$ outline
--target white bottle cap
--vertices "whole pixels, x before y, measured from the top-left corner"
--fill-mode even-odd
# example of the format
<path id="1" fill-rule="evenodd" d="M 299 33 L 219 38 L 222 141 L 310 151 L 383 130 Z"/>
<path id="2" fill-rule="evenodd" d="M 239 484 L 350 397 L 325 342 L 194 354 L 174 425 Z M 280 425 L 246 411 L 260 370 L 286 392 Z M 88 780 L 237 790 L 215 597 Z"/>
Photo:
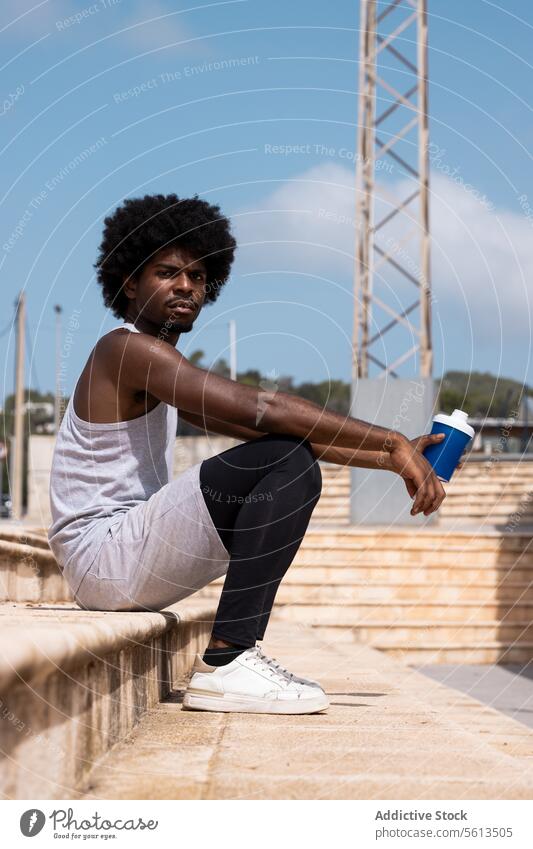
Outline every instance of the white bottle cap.
<path id="1" fill-rule="evenodd" d="M 451 415 L 440 413 L 434 417 L 433 421 L 443 424 L 461 431 L 468 435 L 470 438 L 474 438 L 475 433 L 474 429 L 467 423 L 468 415 L 467 413 L 459 409 L 455 409 Z"/>

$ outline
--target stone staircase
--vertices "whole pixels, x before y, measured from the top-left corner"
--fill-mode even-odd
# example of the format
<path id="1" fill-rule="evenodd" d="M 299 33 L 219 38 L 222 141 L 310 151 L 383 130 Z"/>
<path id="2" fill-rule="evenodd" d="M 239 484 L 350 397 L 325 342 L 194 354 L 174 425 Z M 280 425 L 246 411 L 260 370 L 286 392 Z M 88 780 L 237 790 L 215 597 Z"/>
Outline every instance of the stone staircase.
<path id="1" fill-rule="evenodd" d="M 162 612 L 124 613 L 83 611 L 76 607 L 49 548 L 44 528 L 5 526 L 0 531 L 0 791 L 5 798 L 67 798 L 88 784 L 93 768 L 138 725 L 139 721 L 185 683 L 196 652 L 206 645 L 223 581 L 222 577 L 192 597 Z M 397 530 L 349 526 L 349 470 L 323 464 L 324 490 L 306 537 L 277 594 L 274 619 L 295 632 L 310 625 L 322 644 L 347 653 L 364 643 L 409 663 L 527 663 L 533 658 L 533 548 L 531 535 L 524 530 L 530 513 L 527 502 L 512 530 L 459 530 L 444 520 L 438 529 Z M 518 469 L 502 462 L 481 471 L 467 466 L 453 483 L 465 518 L 465 497 L 472 499 L 483 483 L 483 509 L 494 517 L 504 498 L 507 511 L 529 491 L 529 463 Z M 446 505 L 456 497 L 451 484 Z"/>
<path id="2" fill-rule="evenodd" d="M 453 524 L 478 522 L 482 521 L 485 526 L 495 526 L 512 530 L 518 525 L 533 525 L 533 460 L 470 459 L 445 487 L 447 496 L 439 512 L 439 524 Z M 350 468 L 321 462 L 323 483 L 322 496 L 313 514 L 313 522 L 324 526 L 328 525 L 345 526 L 350 525 Z"/>
<path id="3" fill-rule="evenodd" d="M 334 642 L 364 642 L 410 663 L 513 663 L 526 663 L 533 657 L 533 544 L 530 536 L 488 531 L 481 533 L 418 529 L 401 531 L 349 528 L 314 529 L 310 527 L 305 538 L 277 593 L 275 607 L 277 617 L 292 622 L 315 626 L 322 638 Z M 213 599 L 219 595 L 222 583 L 220 579 L 201 591 L 200 596 Z"/>
<path id="4" fill-rule="evenodd" d="M 72 594 L 59 569 L 45 537 L 27 534 L 17 536 L 15 532 L 7 534 L 3 531 L 0 540 L 0 603 L 23 602 L 35 604 L 73 601 Z"/>
<path id="5" fill-rule="evenodd" d="M 187 680 L 196 653 L 206 648 L 216 607 L 211 601 L 194 596 L 160 612 L 103 612 L 82 610 L 75 605 L 43 534 L 12 530 L 0 533 L 0 794 L 7 799 L 71 799 L 87 782 L 94 766 L 132 731 L 143 716 Z"/>
<path id="6" fill-rule="evenodd" d="M 447 495 L 441 511 L 443 520 L 472 519 L 483 519 L 484 523 L 512 529 L 519 525 L 533 525 L 533 460 L 514 461 L 510 460 L 484 460 L 468 461 L 462 470 L 446 485 Z"/>
<path id="7" fill-rule="evenodd" d="M 365 645 L 324 642 L 315 629 L 274 618 L 270 621 L 263 646 L 265 652 L 300 674 L 317 679 L 331 699 L 329 709 L 312 715 L 285 716 L 182 711 L 182 692 L 178 690 L 146 713 L 130 735 L 98 763 L 79 798 L 87 802 L 102 799 L 320 799 L 445 799 L 532 799 L 533 729 L 463 693 L 439 683 Z"/>
<path id="8" fill-rule="evenodd" d="M 313 512 L 312 521 L 321 525 L 348 526 L 350 522 L 350 468 L 324 462 L 320 462 L 322 477 L 322 492 L 321 497 Z"/>

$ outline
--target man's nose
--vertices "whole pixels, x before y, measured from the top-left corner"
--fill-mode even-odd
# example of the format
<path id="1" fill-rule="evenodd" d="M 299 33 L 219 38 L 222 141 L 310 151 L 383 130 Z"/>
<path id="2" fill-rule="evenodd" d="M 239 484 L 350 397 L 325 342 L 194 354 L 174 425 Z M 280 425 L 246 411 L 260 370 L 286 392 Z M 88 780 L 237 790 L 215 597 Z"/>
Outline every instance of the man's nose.
<path id="1" fill-rule="evenodd" d="M 192 283 L 188 274 L 186 271 L 181 271 L 174 279 L 174 288 L 180 291 L 192 291 L 193 287 Z"/>

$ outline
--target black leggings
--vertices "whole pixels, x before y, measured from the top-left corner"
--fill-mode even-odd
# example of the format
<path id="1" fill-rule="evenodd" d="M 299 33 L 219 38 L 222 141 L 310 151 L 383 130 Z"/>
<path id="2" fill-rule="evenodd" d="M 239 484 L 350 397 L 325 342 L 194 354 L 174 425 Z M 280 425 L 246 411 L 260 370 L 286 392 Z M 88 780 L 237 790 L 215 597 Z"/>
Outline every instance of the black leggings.
<path id="1" fill-rule="evenodd" d="M 206 504 L 224 545 L 231 556 L 212 631 L 213 636 L 240 646 L 250 647 L 263 638 L 279 584 L 294 558 L 306 531 L 313 510 L 320 497 L 322 480 L 319 464 L 313 454 L 309 441 L 291 435 L 268 434 L 230 448 L 202 462 L 200 469 L 200 483 Z"/>

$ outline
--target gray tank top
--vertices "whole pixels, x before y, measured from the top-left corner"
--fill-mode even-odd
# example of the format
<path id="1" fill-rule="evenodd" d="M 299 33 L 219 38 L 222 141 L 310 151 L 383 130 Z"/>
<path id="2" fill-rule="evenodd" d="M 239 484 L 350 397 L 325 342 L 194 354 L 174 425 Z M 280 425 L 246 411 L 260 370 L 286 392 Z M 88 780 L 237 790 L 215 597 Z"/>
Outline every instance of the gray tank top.
<path id="1" fill-rule="evenodd" d="M 48 539 L 51 549 L 59 564 L 64 568 L 73 556 L 82 563 L 93 557 L 111 525 L 120 518 L 120 514 L 148 498 L 171 480 L 174 447 L 178 417 L 178 409 L 161 401 L 149 412 L 131 420 L 108 423 L 89 423 L 76 414 L 73 404 L 74 391 L 70 398 L 57 435 L 52 462 L 49 492 L 52 522 L 48 530 Z M 125 323 L 111 329 L 125 328 L 133 332 L 141 332 L 131 323 Z"/>

